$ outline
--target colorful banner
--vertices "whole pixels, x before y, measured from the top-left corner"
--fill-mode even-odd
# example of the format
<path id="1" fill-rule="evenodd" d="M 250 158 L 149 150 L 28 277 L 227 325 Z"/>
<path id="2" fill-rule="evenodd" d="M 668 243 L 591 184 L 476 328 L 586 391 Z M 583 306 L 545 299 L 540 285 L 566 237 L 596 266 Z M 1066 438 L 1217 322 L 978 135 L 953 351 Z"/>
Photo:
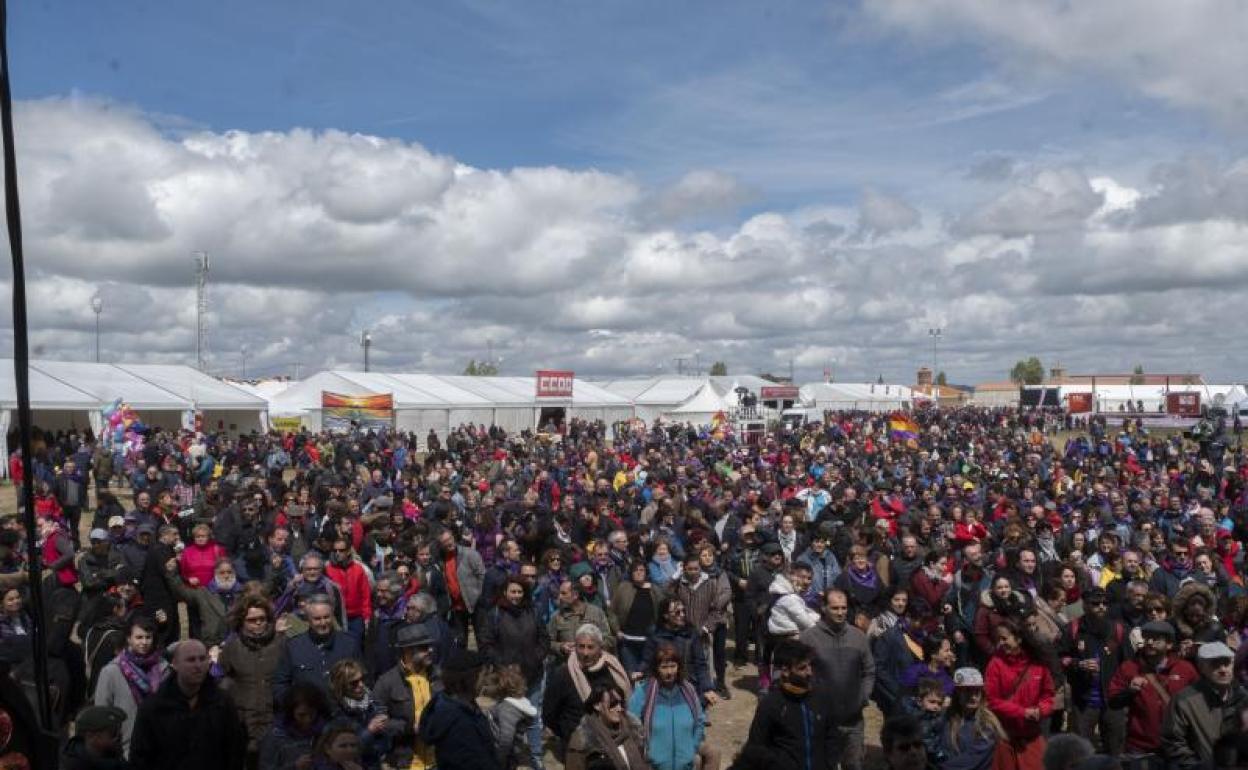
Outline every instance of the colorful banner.
<path id="1" fill-rule="evenodd" d="M 366 430 L 388 430 L 393 428 L 394 421 L 393 394 L 386 394 L 362 396 L 352 396 L 322 391 L 322 428 L 337 431 Z"/>
<path id="2" fill-rule="evenodd" d="M 574 385 L 574 372 L 563 370 L 537 370 L 536 375 L 536 398 L 572 398 Z"/>
<path id="3" fill-rule="evenodd" d="M 298 432 L 302 426 L 302 418 L 296 416 L 294 417 L 285 416 L 281 417 L 272 417 L 270 420 L 273 429 L 282 432 Z"/>
<path id="4" fill-rule="evenodd" d="M 898 414 L 891 417 L 889 421 L 890 433 L 893 440 L 898 440 L 903 441 L 917 439 L 921 428 L 911 419 L 904 415 Z"/>

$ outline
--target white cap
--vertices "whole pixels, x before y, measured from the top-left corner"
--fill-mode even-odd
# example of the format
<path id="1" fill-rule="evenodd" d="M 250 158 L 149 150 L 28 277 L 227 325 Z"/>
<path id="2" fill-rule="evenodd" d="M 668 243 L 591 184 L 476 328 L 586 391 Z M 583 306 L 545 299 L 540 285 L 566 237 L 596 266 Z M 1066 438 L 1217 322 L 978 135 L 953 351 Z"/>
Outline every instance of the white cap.
<path id="1" fill-rule="evenodd" d="M 981 672 L 977 669 L 970 667 L 965 667 L 957 670 L 954 674 L 954 681 L 955 687 L 984 687 L 984 681 Z"/>
<path id="2" fill-rule="evenodd" d="M 1235 653 L 1224 643 L 1215 641 L 1201 644 L 1197 653 L 1197 659 L 1203 661 L 1208 661 L 1230 659 L 1235 658 Z"/>

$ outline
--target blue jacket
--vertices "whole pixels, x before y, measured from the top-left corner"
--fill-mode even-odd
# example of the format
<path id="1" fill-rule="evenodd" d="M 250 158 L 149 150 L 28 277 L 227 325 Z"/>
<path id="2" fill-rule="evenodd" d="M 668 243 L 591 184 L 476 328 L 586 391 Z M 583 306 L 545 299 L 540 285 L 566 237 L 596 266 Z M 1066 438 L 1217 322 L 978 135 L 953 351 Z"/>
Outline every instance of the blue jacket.
<path id="1" fill-rule="evenodd" d="M 305 682 L 316 685 L 328 694 L 329 670 L 335 662 L 346 659 L 361 659 L 361 653 L 358 642 L 346 632 L 335 630 L 325 644 L 316 644 L 308 632 L 303 633 L 289 640 L 285 646 L 272 680 L 274 700 L 279 703 L 290 686 L 298 682 Z"/>
<path id="2" fill-rule="evenodd" d="M 705 721 L 702 713 L 694 714 L 678 687 L 660 688 L 655 697 L 655 704 L 648 729 L 649 739 L 645 748 L 646 755 L 655 770 L 692 770 L 697 750 L 704 738 Z M 660 686 L 653 680 L 648 680 L 643 684 L 635 688 L 628 704 L 629 711 L 640 720 L 643 716 L 648 688 Z"/>

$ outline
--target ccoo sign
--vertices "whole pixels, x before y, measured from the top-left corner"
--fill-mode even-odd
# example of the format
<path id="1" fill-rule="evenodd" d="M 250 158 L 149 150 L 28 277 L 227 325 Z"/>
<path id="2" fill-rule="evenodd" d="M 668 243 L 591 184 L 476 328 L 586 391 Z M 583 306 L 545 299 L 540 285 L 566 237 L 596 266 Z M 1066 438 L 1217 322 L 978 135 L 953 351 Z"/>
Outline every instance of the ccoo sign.
<path id="1" fill-rule="evenodd" d="M 554 370 L 537 370 L 536 375 L 536 398 L 571 398 L 573 394 L 574 373 L 570 371 Z"/>

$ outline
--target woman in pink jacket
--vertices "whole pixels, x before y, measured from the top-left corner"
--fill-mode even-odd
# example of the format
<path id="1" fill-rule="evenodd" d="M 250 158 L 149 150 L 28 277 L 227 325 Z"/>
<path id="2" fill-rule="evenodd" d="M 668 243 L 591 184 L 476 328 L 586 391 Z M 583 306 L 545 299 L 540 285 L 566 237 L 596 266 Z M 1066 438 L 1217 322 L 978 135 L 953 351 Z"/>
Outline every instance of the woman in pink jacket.
<path id="1" fill-rule="evenodd" d="M 206 588 L 213 579 L 215 567 L 218 560 L 229 557 L 226 549 L 212 539 L 211 530 L 207 524 L 198 524 L 192 530 L 192 542 L 186 545 L 179 557 L 179 572 L 183 580 L 189 587 Z M 191 637 L 198 638 L 200 630 L 200 619 L 196 606 L 188 602 L 187 609 Z"/>

